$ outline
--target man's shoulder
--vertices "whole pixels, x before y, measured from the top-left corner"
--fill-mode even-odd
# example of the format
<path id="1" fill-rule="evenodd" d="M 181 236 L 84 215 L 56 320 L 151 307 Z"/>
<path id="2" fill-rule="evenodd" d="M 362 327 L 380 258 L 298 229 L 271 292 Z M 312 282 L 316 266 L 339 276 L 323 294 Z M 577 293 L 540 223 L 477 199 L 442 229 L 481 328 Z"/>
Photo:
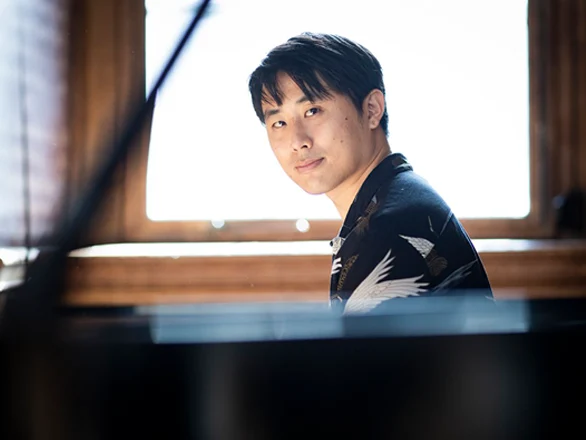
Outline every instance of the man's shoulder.
<path id="1" fill-rule="evenodd" d="M 446 202 L 425 179 L 411 171 L 407 171 L 399 174 L 390 179 L 382 185 L 376 195 L 378 203 L 378 208 L 372 216 L 373 223 L 386 229 L 390 227 L 399 231 L 409 230 L 413 233 L 429 230 L 433 232 L 434 228 L 440 230 L 446 222 L 450 221 L 453 215 L 450 207 Z"/>
<path id="2" fill-rule="evenodd" d="M 419 175 L 412 171 L 405 171 L 387 180 L 380 188 L 376 196 L 383 200 L 387 210 L 407 210 L 415 211 L 419 210 L 444 212 L 450 210 L 449 206 L 439 193 L 435 190 L 429 182 Z"/>
<path id="3" fill-rule="evenodd" d="M 429 249 L 449 255 L 451 260 L 459 260 L 466 261 L 478 258 L 477 252 L 465 229 L 444 200 L 431 186 L 428 182 L 413 172 L 405 172 L 398 175 L 385 188 L 381 188 L 380 195 L 381 199 L 379 209 L 372 216 L 370 233 L 372 242 L 381 243 L 392 243 L 397 251 L 404 250 L 408 255 L 410 248 L 414 248 L 420 251 L 424 248 Z M 411 246 L 405 247 L 406 242 Z"/>

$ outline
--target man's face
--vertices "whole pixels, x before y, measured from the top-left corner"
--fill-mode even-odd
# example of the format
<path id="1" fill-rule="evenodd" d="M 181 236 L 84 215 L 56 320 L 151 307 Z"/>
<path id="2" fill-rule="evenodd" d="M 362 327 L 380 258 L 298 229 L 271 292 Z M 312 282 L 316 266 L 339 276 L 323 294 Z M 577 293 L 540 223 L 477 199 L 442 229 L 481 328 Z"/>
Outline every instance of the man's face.
<path id="1" fill-rule="evenodd" d="M 278 85 L 283 94 L 283 102 L 280 107 L 275 103 L 263 103 L 263 110 L 269 142 L 282 168 L 292 180 L 309 194 L 327 194 L 337 189 L 341 190 L 356 181 L 371 162 L 374 154 L 374 144 L 371 130 L 368 126 L 366 112 L 360 115 L 354 105 L 347 97 L 330 91 L 332 96 L 328 99 L 311 102 L 287 74 L 278 74 Z"/>

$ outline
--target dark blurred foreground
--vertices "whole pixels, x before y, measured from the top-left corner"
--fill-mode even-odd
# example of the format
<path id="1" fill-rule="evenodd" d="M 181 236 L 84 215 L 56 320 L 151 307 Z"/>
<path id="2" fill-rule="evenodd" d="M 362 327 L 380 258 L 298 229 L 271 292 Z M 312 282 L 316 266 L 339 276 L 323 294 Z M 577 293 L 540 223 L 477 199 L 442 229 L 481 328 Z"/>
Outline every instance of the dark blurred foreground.
<path id="1" fill-rule="evenodd" d="M 343 434 L 353 438 L 462 438 L 487 439 L 520 438 L 586 438 L 583 416 L 586 406 L 583 399 L 586 390 L 585 331 L 586 302 L 582 301 L 512 301 L 500 303 L 452 298 L 419 299 L 393 302 L 393 308 L 370 316 L 336 317 L 322 307 L 304 304 L 160 307 L 128 310 L 67 310 L 60 315 L 55 336 L 42 342 L 29 342 L 5 333 L 0 350 L 0 439 L 200 438 L 209 439 L 272 439 L 333 438 Z"/>

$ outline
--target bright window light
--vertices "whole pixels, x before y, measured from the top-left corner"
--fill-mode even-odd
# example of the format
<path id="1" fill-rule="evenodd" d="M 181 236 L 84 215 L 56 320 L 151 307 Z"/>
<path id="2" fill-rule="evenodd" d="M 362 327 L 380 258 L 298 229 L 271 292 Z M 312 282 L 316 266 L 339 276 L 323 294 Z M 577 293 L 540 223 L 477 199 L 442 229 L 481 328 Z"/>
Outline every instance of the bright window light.
<path id="1" fill-rule="evenodd" d="M 215 0 L 158 98 L 153 122 L 147 174 L 147 216 L 154 221 L 214 220 L 219 226 L 223 220 L 281 219 L 336 219 L 338 214 L 326 196 L 309 196 L 288 179 L 273 156 L 264 129 L 254 113 L 247 86 L 249 76 L 270 49 L 302 31 L 337 33 L 359 42 L 373 52 L 383 66 L 389 116 L 389 140 L 392 151 L 404 153 L 416 171 L 433 185 L 460 218 L 522 218 L 530 210 L 529 173 L 529 126 L 527 0 L 472 1 L 468 0 L 363 0 L 359 3 L 328 0 L 299 0 L 295 2 Z M 200 2 L 182 0 L 147 0 L 146 43 L 147 92 L 149 90 Z"/>

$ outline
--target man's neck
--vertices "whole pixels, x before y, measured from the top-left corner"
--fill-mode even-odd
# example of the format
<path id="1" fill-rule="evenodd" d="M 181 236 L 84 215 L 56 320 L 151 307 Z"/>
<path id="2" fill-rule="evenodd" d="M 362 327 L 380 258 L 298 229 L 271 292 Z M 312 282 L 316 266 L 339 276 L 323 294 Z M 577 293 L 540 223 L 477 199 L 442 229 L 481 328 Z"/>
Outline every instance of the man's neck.
<path id="1" fill-rule="evenodd" d="M 358 192 L 366 179 L 370 174 L 391 152 L 386 136 L 379 149 L 377 147 L 377 152 L 367 166 L 354 176 L 332 191 L 327 194 L 328 198 L 333 202 L 342 220 L 345 220 L 347 214 Z"/>

